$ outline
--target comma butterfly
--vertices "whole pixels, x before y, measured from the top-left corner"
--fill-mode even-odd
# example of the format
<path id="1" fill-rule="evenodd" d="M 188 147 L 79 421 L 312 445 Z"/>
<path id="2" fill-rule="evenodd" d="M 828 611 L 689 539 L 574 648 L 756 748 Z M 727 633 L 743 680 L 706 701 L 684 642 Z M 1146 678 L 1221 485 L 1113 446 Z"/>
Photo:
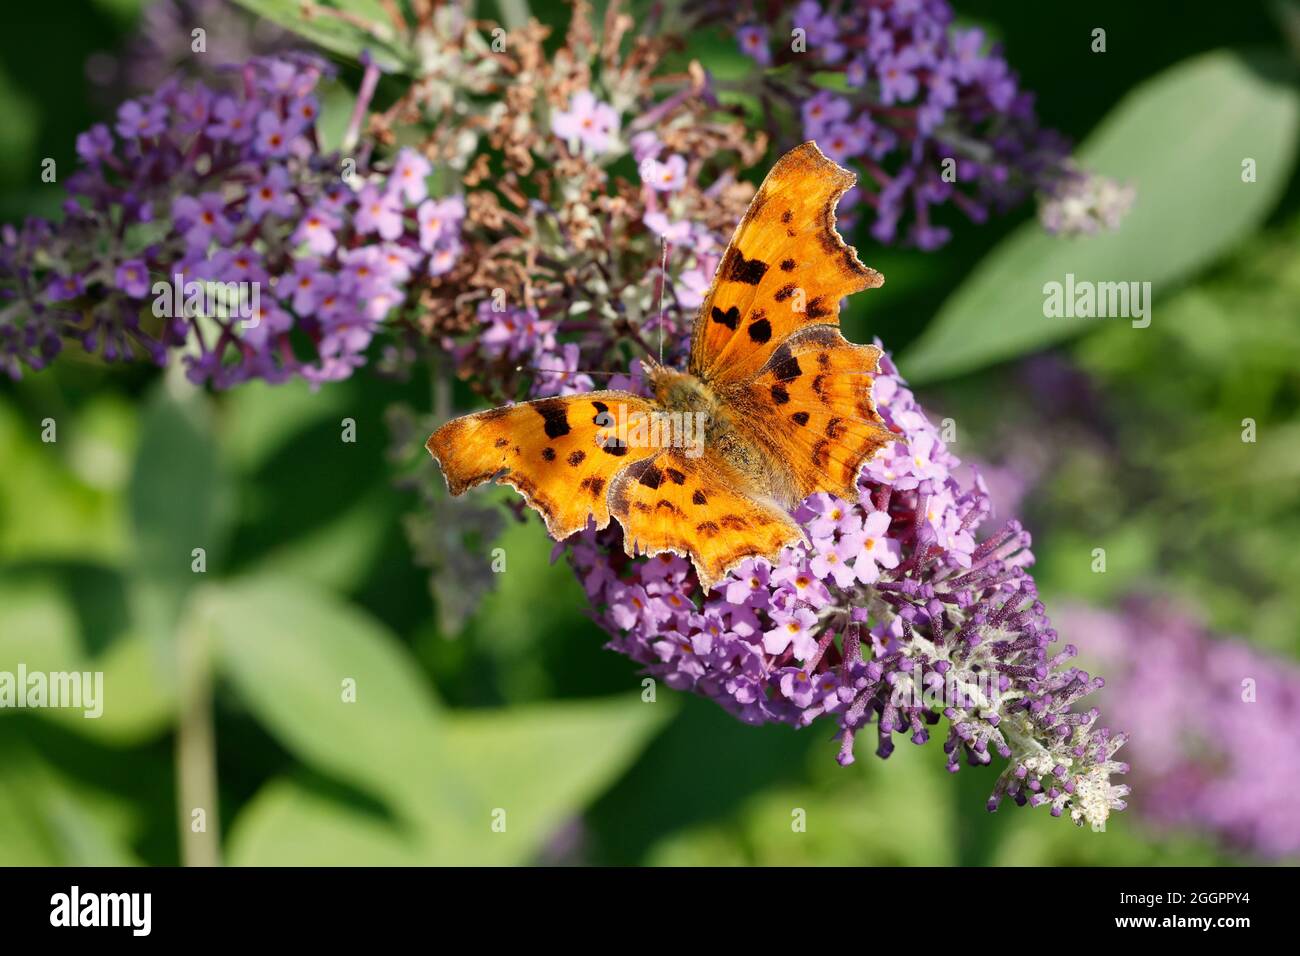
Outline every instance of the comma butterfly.
<path id="1" fill-rule="evenodd" d="M 881 349 L 848 343 L 838 330 L 839 301 L 845 295 L 884 284 L 881 274 L 863 265 L 835 229 L 835 206 L 856 179 L 808 141 L 787 153 L 772 167 L 729 243 L 694 326 L 687 372 L 646 362 L 654 399 L 615 390 L 541 399 L 464 416 L 439 427 L 425 445 L 442 468 L 453 496 L 490 479 L 516 488 L 543 517 L 550 534 L 559 541 L 586 527 L 591 518 L 602 529 L 615 517 L 622 524 L 627 554 L 673 552 L 690 557 L 706 592 L 737 564 L 749 557 L 775 558 L 782 548 L 803 539 L 787 509 L 815 491 L 853 498 L 859 470 L 878 450 L 898 437 L 881 422 L 870 393 Z"/>

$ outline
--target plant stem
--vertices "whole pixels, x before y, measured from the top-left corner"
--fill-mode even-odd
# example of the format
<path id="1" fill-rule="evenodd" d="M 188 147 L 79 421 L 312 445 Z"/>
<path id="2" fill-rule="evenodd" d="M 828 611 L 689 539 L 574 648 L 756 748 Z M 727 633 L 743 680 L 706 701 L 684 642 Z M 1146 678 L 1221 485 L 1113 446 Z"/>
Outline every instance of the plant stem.
<path id="1" fill-rule="evenodd" d="M 178 723 L 176 739 L 177 807 L 181 861 L 184 866 L 221 866 L 215 737 L 212 715 L 212 679 L 209 633 L 206 616 L 200 613 L 185 614 L 177 635 Z M 202 810 L 203 825 L 196 829 L 194 810 Z"/>

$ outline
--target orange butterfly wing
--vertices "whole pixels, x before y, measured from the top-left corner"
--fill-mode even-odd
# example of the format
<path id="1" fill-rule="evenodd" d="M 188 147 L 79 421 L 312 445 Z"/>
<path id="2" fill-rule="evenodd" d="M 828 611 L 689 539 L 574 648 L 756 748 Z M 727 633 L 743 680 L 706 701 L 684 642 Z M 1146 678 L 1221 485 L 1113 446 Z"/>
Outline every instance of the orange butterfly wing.
<path id="1" fill-rule="evenodd" d="M 726 387 L 721 393 L 730 406 L 747 411 L 736 418 L 741 429 L 776 462 L 783 463 L 794 501 L 817 492 L 824 492 L 854 500 L 859 470 L 886 444 L 900 438 L 882 423 L 870 392 L 881 353 L 877 346 L 851 344 L 832 325 L 805 326 L 786 339 L 752 380 Z"/>
<path id="2" fill-rule="evenodd" d="M 838 325 L 839 299 L 855 292 L 883 285 L 883 276 L 860 262 L 853 248 L 844 243 L 835 228 L 835 208 L 841 195 L 855 183 L 857 177 L 825 157 L 813 142 L 806 142 L 784 155 L 769 172 L 732 237 L 696 321 L 693 332 L 689 371 L 712 385 L 740 381 L 753 376 L 790 334 L 807 325 Z"/>
<path id="3" fill-rule="evenodd" d="M 618 441 L 628 434 L 628 422 L 634 415 L 650 413 L 655 406 L 645 399 L 622 391 L 601 391 L 586 394 L 547 398 L 472 414 L 447 422 L 430 437 L 426 446 L 442 468 L 452 496 L 495 478 L 498 483 L 516 488 L 543 517 L 549 534 L 559 541 L 586 527 L 591 517 L 601 529 L 609 524 L 608 491 L 618 474 L 630 464 L 660 451 L 654 447 L 631 447 Z"/>
<path id="4" fill-rule="evenodd" d="M 705 448 L 701 456 L 692 458 L 677 449 L 669 449 L 629 465 L 616 478 L 610 490 L 610 510 L 624 528 L 624 548 L 629 556 L 641 553 L 652 555 L 667 551 L 689 554 L 703 589 L 707 592 L 734 566 L 749 557 L 764 557 L 774 560 L 783 547 L 804 539 L 801 529 L 780 506 L 745 493 L 746 484 L 715 451 Z"/>

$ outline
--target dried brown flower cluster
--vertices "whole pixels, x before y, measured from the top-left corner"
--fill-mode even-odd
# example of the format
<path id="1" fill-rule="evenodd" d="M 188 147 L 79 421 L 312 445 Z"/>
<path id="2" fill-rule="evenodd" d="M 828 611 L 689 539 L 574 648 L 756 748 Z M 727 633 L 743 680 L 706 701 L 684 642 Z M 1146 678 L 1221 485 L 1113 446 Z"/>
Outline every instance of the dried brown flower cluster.
<path id="1" fill-rule="evenodd" d="M 694 60 L 674 73 L 665 68 L 675 41 L 633 34 L 634 19 L 612 2 L 598 25 L 586 0 L 578 0 L 562 42 L 554 46 L 550 29 L 534 20 L 509 32 L 484 22 L 445 37 L 440 63 L 454 54 L 462 66 L 431 72 L 416 81 L 390 109 L 371 118 L 371 132 L 379 141 L 392 140 L 394 128 L 421 125 L 429 131 L 418 149 L 432 161 L 460 171 L 466 214 L 462 232 L 463 253 L 450 273 L 430 280 L 420 296 L 420 334 L 445 347 L 481 329 L 484 310 L 521 310 L 534 320 L 554 321 L 561 340 L 580 341 L 584 367 L 623 371 L 633 354 L 620 345 L 652 347 L 661 300 L 669 341 L 686 329 L 695 305 L 682 306 L 674 292 L 677 277 L 692 267 L 710 274 L 726 238 L 746 208 L 755 188 L 736 174 L 761 162 L 767 137 L 750 133 L 736 113 L 718 104 L 704 69 Z M 619 123 L 608 149 L 593 154 L 556 134 L 551 119 L 588 90 L 618 114 Z M 499 396 L 515 394 L 524 383 L 512 354 L 492 356 L 472 348 L 458 350 L 458 372 L 482 390 Z M 668 195 L 642 183 L 636 153 L 649 142 L 657 154 L 681 156 L 686 162 L 685 182 Z M 690 240 L 670 244 L 666 284 L 661 283 L 664 242 L 644 221 L 655 209 L 692 228 Z"/>

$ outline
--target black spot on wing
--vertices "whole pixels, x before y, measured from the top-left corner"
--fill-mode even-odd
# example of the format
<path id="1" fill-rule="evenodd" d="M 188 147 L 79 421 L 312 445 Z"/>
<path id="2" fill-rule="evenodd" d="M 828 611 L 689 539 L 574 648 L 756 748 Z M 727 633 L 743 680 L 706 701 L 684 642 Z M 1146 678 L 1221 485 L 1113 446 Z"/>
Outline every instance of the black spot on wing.
<path id="1" fill-rule="evenodd" d="M 776 384 L 771 387 L 771 395 L 774 403 L 780 405 L 788 403 L 791 400 L 787 389 L 782 384 Z"/>
<path id="2" fill-rule="evenodd" d="M 692 495 L 692 502 L 698 506 L 703 506 L 707 504 L 707 497 L 703 491 L 697 488 Z"/>
<path id="3" fill-rule="evenodd" d="M 760 283 L 764 275 L 769 267 L 767 263 L 757 259 L 746 259 L 740 249 L 732 246 L 724 263 L 722 273 L 728 280 L 750 285 L 756 285 Z"/>
<path id="4" fill-rule="evenodd" d="M 553 462 L 557 457 L 554 448 L 548 446 L 543 449 L 542 456 L 547 462 Z"/>
<path id="5" fill-rule="evenodd" d="M 784 286 L 775 293 L 774 297 L 776 301 L 781 302 L 786 300 L 792 297 L 797 288 L 795 284 L 791 283 Z"/>
<path id="6" fill-rule="evenodd" d="M 747 332 L 752 341 L 758 344 L 762 344 L 767 342 L 771 339 L 772 333 L 772 328 L 770 322 L 764 318 L 753 322 L 747 327 Z"/>
<path id="7" fill-rule="evenodd" d="M 730 307 L 725 313 L 717 307 L 713 306 L 711 312 L 711 320 L 722 325 L 733 331 L 737 328 L 739 321 L 739 309 L 735 306 Z"/>
<path id="8" fill-rule="evenodd" d="M 793 414 L 791 417 L 799 426 L 806 426 L 810 418 L 808 411 L 801 411 Z"/>
<path id="9" fill-rule="evenodd" d="M 657 489 L 663 481 L 663 472 L 648 461 L 646 467 L 640 471 L 639 483 L 651 489 Z"/>
<path id="10" fill-rule="evenodd" d="M 785 258 L 780 264 L 780 268 L 782 271 L 789 272 L 794 270 L 796 266 L 796 261 L 790 258 Z"/>
<path id="11" fill-rule="evenodd" d="M 827 316 L 832 314 L 832 308 L 826 305 L 822 296 L 818 296 L 808 303 L 806 310 L 809 319 L 815 319 Z"/>
<path id="12" fill-rule="evenodd" d="M 544 430 L 547 437 L 551 439 L 556 439 L 569 433 L 571 429 L 567 421 L 565 402 L 558 400 L 549 399 L 534 403 L 532 406 L 544 420 Z"/>
<path id="13" fill-rule="evenodd" d="M 582 463 L 585 459 L 585 453 L 581 450 L 576 450 L 567 457 L 567 461 L 570 466 L 576 467 Z"/>
<path id="14" fill-rule="evenodd" d="M 665 469 L 665 473 L 670 480 L 675 484 L 680 486 L 685 483 L 686 478 L 685 474 L 678 470 L 672 467 Z"/>
<path id="15" fill-rule="evenodd" d="M 804 373 L 798 361 L 786 345 L 781 345 L 774 354 L 770 364 L 770 372 L 779 382 L 789 382 L 798 378 Z"/>

